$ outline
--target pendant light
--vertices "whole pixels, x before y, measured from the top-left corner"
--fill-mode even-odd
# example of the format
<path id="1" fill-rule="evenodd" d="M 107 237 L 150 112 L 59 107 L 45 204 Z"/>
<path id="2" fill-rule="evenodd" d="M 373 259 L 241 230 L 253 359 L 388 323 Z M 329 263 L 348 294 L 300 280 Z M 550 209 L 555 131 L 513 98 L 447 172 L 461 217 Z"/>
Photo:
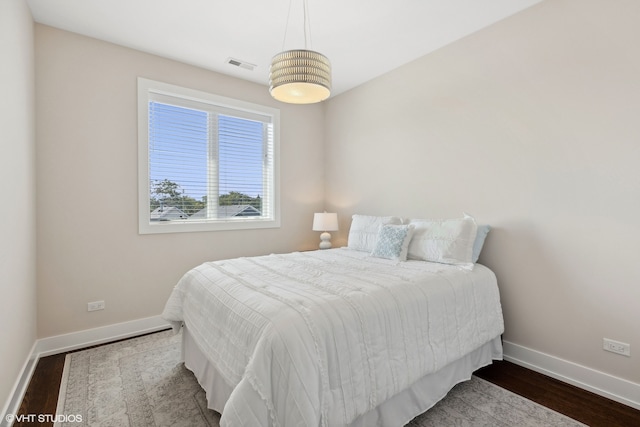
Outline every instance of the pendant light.
<path id="1" fill-rule="evenodd" d="M 277 100 L 288 103 L 301 104 L 307 104 L 321 102 L 329 97 L 331 88 L 331 66 L 328 58 L 320 53 L 307 49 L 307 37 L 310 45 L 310 33 L 307 0 L 303 0 L 304 22 L 304 49 L 296 49 L 283 51 L 273 57 L 270 69 L 270 93 Z M 286 40 L 286 28 L 285 30 L 285 42 Z"/>

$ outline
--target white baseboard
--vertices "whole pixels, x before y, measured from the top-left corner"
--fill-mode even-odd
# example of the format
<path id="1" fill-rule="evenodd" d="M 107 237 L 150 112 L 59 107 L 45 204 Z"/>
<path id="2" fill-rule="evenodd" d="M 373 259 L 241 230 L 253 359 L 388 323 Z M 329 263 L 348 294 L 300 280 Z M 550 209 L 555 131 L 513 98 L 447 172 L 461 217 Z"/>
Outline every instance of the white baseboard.
<path id="1" fill-rule="evenodd" d="M 565 360 L 504 340 L 503 347 L 505 360 L 527 368 L 602 396 L 640 410 L 640 384 L 634 383 L 630 381 Z"/>
<path id="2" fill-rule="evenodd" d="M 39 357 L 42 357 L 82 348 L 114 341 L 148 333 L 154 332 L 171 327 L 170 324 L 159 316 L 145 318 L 76 332 L 39 339 L 36 344 L 36 351 Z"/>
<path id="3" fill-rule="evenodd" d="M 8 401 L 5 404 L 0 414 L 2 417 L 0 420 L 0 427 L 10 426 L 13 423 L 9 423 L 6 417 L 7 414 L 16 414 L 18 411 L 25 393 L 37 364 L 37 356 L 35 352 L 36 343 L 34 342 L 29 356 L 26 360 L 14 385 L 10 393 Z"/>
<path id="4" fill-rule="evenodd" d="M 70 333 L 36 340 L 16 382 L 10 396 L 1 413 L 0 427 L 11 426 L 6 418 L 6 414 L 16 414 L 19 408 L 38 361 L 42 357 L 123 339 L 158 331 L 172 327 L 158 315 L 146 318 Z"/>

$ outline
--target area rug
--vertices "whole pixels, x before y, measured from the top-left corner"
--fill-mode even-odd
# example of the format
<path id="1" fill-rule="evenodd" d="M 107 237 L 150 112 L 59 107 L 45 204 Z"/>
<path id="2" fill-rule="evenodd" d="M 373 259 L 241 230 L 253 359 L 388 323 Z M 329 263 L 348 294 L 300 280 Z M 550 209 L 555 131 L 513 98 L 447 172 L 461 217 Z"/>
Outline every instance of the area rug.
<path id="1" fill-rule="evenodd" d="M 98 426 L 103 427 L 158 427 L 162 426 L 209 427 L 219 427 L 219 414 L 207 408 L 205 394 L 191 372 L 180 363 L 181 335 L 168 331 L 148 335 L 68 354 L 66 357 L 56 416 L 56 427 Z M 453 388 L 444 399 L 428 411 L 412 420 L 406 427 L 449 426 L 473 427 L 484 426 L 559 426 L 574 427 L 583 425 L 567 417 L 476 377 L 462 383 Z"/>

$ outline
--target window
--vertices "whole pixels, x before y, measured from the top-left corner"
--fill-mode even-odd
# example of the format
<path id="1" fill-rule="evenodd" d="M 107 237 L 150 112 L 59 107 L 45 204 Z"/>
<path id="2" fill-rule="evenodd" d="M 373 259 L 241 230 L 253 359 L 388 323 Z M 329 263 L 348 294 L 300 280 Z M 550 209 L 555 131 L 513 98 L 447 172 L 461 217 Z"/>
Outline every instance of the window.
<path id="1" fill-rule="evenodd" d="M 139 137 L 139 230 L 140 234 L 157 233 L 279 227 L 278 178 L 278 138 L 279 110 L 154 81 L 138 78 Z"/>

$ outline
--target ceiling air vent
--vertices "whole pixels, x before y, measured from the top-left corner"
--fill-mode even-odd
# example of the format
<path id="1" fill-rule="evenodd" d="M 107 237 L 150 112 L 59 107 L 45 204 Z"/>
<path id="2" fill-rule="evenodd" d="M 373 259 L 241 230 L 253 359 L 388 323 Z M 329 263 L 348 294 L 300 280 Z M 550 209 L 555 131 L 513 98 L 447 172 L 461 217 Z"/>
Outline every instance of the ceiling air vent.
<path id="1" fill-rule="evenodd" d="M 227 57 L 227 63 L 238 67 L 252 71 L 253 71 L 256 66 L 255 64 L 248 63 L 248 62 L 233 58 L 229 57 L 228 59 Z"/>

